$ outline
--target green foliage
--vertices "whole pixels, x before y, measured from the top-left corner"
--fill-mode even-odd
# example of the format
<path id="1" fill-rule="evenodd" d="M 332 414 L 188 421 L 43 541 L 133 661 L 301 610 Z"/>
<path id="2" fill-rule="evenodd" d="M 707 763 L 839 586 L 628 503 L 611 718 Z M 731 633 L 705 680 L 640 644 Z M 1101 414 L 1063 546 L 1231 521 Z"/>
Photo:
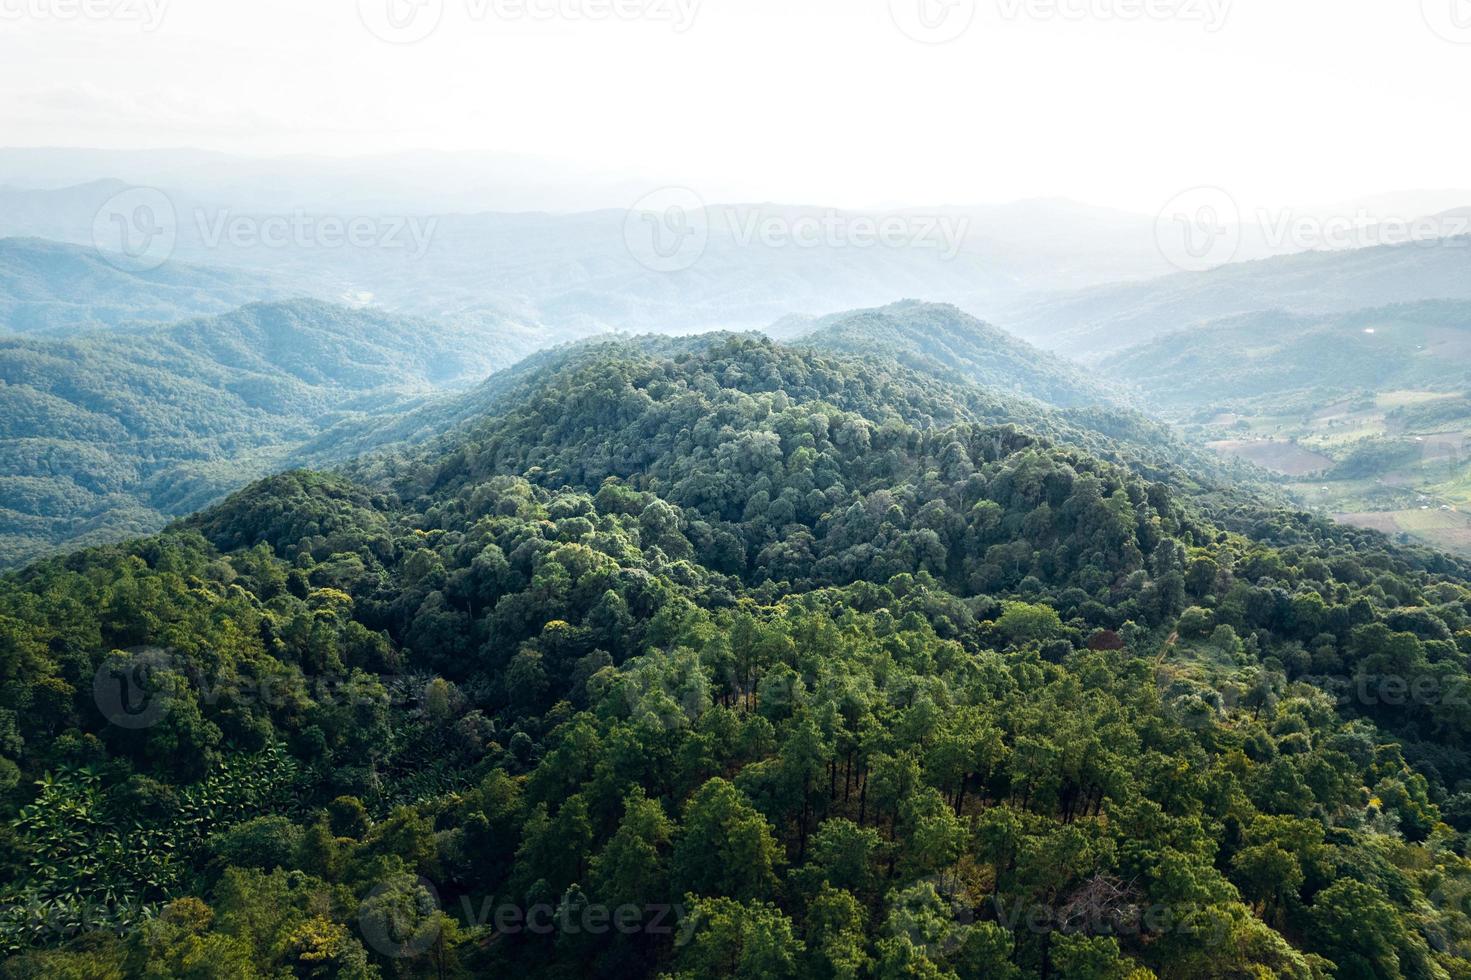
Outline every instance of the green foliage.
<path id="1" fill-rule="evenodd" d="M 0 581 L 0 753 L 15 769 L 4 790 L 5 976 L 658 976 L 1195 978 L 1460 975 L 1470 946 L 1470 715 L 1459 697 L 1471 611 L 1467 568 L 1236 497 L 1234 504 L 1095 436 L 1114 462 L 1060 438 L 985 421 L 990 396 L 904 371 L 737 336 L 571 350 L 523 376 L 501 411 L 434 446 L 364 461 L 346 473 L 274 476 L 155 538 L 44 562 Z"/>
<path id="2" fill-rule="evenodd" d="M 0 555 L 0 568 L 64 547 L 101 543 L 152 531 L 273 470 L 333 426 L 395 415 L 430 392 L 466 385 L 504 363 L 478 332 L 305 300 L 251 305 L 224 315 L 146 330 L 73 335 L 62 338 L 0 337 Z M 313 456 L 331 458 L 330 447 Z M 9 243 L 0 239 L 0 257 Z"/>

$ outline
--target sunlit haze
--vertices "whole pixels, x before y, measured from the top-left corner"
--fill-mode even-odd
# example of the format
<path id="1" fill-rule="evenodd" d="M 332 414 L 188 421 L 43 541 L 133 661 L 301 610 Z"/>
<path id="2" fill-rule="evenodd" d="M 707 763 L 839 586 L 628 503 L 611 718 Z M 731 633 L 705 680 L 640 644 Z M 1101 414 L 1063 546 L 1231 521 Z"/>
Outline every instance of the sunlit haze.
<path id="1" fill-rule="evenodd" d="M 973 204 L 1048 195 L 1150 213 L 1176 192 L 1202 183 L 1227 187 L 1246 206 L 1330 203 L 1373 193 L 1462 187 L 1471 147 L 1471 54 L 1447 0 L 1120 0 L 959 0 L 952 10 L 938 0 L 894 0 L 591 0 L 417 0 L 438 28 L 413 43 L 387 43 L 364 24 L 390 24 L 388 2 L 414 13 L 414 0 L 257 0 L 0 0 L 0 141 L 10 146 L 191 147 L 259 157 L 290 154 L 360 155 L 422 150 L 507 154 L 557 162 L 563 169 L 689 185 L 711 200 L 773 200 L 841 206 Z M 956 33 L 975 6 L 971 25 L 948 43 L 922 43 L 900 29 L 935 22 Z"/>

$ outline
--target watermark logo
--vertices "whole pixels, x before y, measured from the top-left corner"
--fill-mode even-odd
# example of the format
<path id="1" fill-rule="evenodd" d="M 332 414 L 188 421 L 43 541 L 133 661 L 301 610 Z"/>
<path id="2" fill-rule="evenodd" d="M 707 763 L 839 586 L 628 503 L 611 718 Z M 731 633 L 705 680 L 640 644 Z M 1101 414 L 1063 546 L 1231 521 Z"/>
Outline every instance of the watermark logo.
<path id="1" fill-rule="evenodd" d="M 1175 196 L 1160 211 L 1156 220 L 1156 241 L 1160 252 L 1171 265 L 1183 271 L 1203 272 L 1231 262 L 1241 246 L 1241 211 L 1233 196 L 1221 187 L 1202 186 L 1187 190 Z"/>
<path id="2" fill-rule="evenodd" d="M 626 213 L 623 230 L 625 246 L 638 263 L 653 272 L 672 273 L 690 269 L 700 260 L 708 246 L 710 234 L 708 210 L 699 194 L 687 188 L 671 187 L 655 191 L 642 198 Z"/>
<path id="3" fill-rule="evenodd" d="M 300 210 L 289 214 L 259 215 L 236 214 L 227 209 L 216 211 L 196 210 L 193 215 L 195 236 L 205 248 L 216 249 L 225 246 L 238 249 L 378 249 L 408 252 L 410 258 L 416 260 L 427 254 L 438 227 L 438 217 L 400 216 L 356 216 L 314 215 Z"/>
<path id="4" fill-rule="evenodd" d="M 948 872 L 921 879 L 908 887 L 891 894 L 887 927 L 904 934 L 931 959 L 943 960 L 955 953 L 964 945 L 969 929 L 976 921 L 976 910 L 982 903 L 959 874 Z"/>
<path id="5" fill-rule="evenodd" d="M 427 38 L 437 30 L 443 18 L 446 0 L 358 0 L 358 16 L 368 31 L 381 40 L 391 44 L 404 45 L 416 43 Z"/>
<path id="6" fill-rule="evenodd" d="M 969 235 L 971 222 L 967 216 L 949 214 L 895 214 L 883 215 L 847 214 L 831 209 L 820 214 L 791 215 L 768 213 L 758 208 L 732 210 L 726 214 L 731 236 L 741 247 L 756 245 L 777 249 L 793 248 L 810 249 L 876 248 L 937 251 L 941 260 L 950 261 L 957 257 Z"/>
<path id="7" fill-rule="evenodd" d="M 1338 675 L 1303 675 L 1299 680 L 1322 690 L 1331 696 L 1339 709 L 1352 706 L 1369 711 L 1383 708 L 1398 709 L 1423 709 L 1441 706 L 1463 709 L 1471 705 L 1471 686 L 1464 677 L 1427 674 L 1412 676 L 1393 674 L 1374 674 Z"/>
<path id="8" fill-rule="evenodd" d="M 1267 245 L 1275 251 L 1346 250 L 1405 244 L 1437 245 L 1448 244 L 1463 246 L 1471 243 L 1471 215 L 1456 213 L 1411 217 L 1375 214 L 1364 207 L 1353 213 L 1327 215 L 1301 214 L 1291 210 L 1259 211 L 1256 215 L 1256 223 Z"/>
<path id="9" fill-rule="evenodd" d="M 441 904 L 437 889 L 425 878 L 406 875 L 376 885 L 360 903 L 358 916 L 359 930 L 368 946 L 380 954 L 391 959 L 412 959 L 424 955 L 436 944 L 442 931 Z"/>
<path id="10" fill-rule="evenodd" d="M 146 272 L 160 268 L 171 258 L 177 243 L 177 215 L 171 199 L 159 189 L 148 187 L 134 187 L 116 194 L 105 202 L 95 215 L 92 230 L 94 246 L 102 257 L 117 268 L 132 272 Z"/>
<path id="11" fill-rule="evenodd" d="M 99 254 L 112 265 L 129 272 L 146 272 L 159 268 L 175 255 L 182 241 L 201 249 L 337 250 L 345 249 L 401 251 L 416 261 L 428 253 L 440 221 L 434 216 L 313 214 L 303 211 L 275 214 L 245 214 L 226 208 L 213 210 L 197 208 L 181 217 L 168 195 L 154 188 L 141 187 L 128 189 L 110 198 L 98 211 L 93 222 L 93 242 Z"/>
<path id="12" fill-rule="evenodd" d="M 890 0 L 890 13 L 894 23 L 903 34 L 920 43 L 936 45 L 955 41 L 969 31 L 977 16 L 977 0 Z"/>
<path id="13" fill-rule="evenodd" d="M 158 29 L 166 16 L 170 0 L 0 0 L 0 22 L 51 21 L 66 23 L 81 21 L 112 21 L 137 24 L 143 32 L 150 33 Z"/>
<path id="14" fill-rule="evenodd" d="M 965 215 L 941 213 L 902 213 L 880 214 L 848 213 L 833 209 L 816 211 L 747 206 L 708 208 L 699 194 L 686 188 L 666 188 L 644 197 L 625 215 L 624 236 L 629 253 L 643 266 L 653 271 L 668 273 L 689 270 L 701 260 L 715 231 L 723 241 L 737 248 L 764 248 L 776 250 L 855 250 L 884 249 L 934 253 L 941 262 L 957 259 L 971 233 L 971 219 Z"/>
<path id="15" fill-rule="evenodd" d="M 1161 700 L 1174 721 L 1182 727 L 1194 731 L 1208 730 L 1240 707 L 1240 690 L 1232 685 L 1219 690 L 1183 680 L 1166 671 L 1157 674 L 1156 681 Z"/>
<path id="16" fill-rule="evenodd" d="M 150 728 L 164 719 L 170 708 L 169 700 L 160 693 L 159 675 L 176 669 L 178 659 L 167 650 L 151 647 L 141 647 L 109 655 L 94 674 L 93 683 L 94 702 L 103 716 L 111 724 L 127 730 L 140 730 Z"/>
<path id="17" fill-rule="evenodd" d="M 1446 41 L 1462 45 L 1471 44 L 1471 0 L 1421 0 L 1422 15 L 1433 32 Z"/>
<path id="18" fill-rule="evenodd" d="M 437 887 L 426 878 L 405 873 L 380 882 L 359 902 L 358 929 L 368 947 L 392 960 L 412 960 L 426 955 L 438 944 L 447 921 L 490 932 L 494 938 L 523 935 L 542 936 L 570 936 L 645 935 L 671 938 L 677 948 L 686 945 L 698 927 L 698 919 L 682 904 L 611 905 L 588 901 L 577 888 L 570 889 L 557 903 L 545 902 L 528 905 L 467 894 L 460 895 L 455 917 L 443 905 Z"/>
<path id="19" fill-rule="evenodd" d="M 1264 248 L 1267 254 L 1286 254 L 1310 251 L 1345 251 L 1387 246 L 1471 247 L 1471 211 L 1450 211 L 1440 214 L 1409 216 L 1376 212 L 1365 207 L 1337 213 L 1318 213 L 1295 210 L 1259 208 L 1244 215 L 1232 194 L 1220 187 L 1202 186 L 1180 193 L 1162 208 L 1156 219 L 1156 237 L 1161 254 L 1178 270 L 1204 272 L 1235 260 L 1248 236 L 1253 248 Z"/>

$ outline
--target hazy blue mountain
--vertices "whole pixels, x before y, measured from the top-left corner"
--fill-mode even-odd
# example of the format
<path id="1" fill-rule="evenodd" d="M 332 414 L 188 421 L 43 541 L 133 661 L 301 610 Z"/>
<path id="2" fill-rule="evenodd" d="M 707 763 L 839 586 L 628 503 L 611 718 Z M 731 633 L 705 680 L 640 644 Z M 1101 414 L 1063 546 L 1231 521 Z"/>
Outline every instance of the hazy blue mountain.
<path id="1" fill-rule="evenodd" d="M 1430 301 L 1337 314 L 1298 314 L 1281 311 L 1262 311 L 1214 321 L 1195 329 L 1172 332 L 1107 357 L 1100 365 L 1103 373 L 1117 376 L 1137 386 L 1153 405 L 1174 409 L 1197 407 L 1229 408 L 1258 398 L 1330 400 L 1347 394 L 1404 389 L 1459 392 L 1471 387 L 1471 302 Z"/>
<path id="2" fill-rule="evenodd" d="M 1054 198 L 999 205 L 853 210 L 773 203 L 717 204 L 716 190 L 702 194 L 710 206 L 689 216 L 708 238 L 693 264 L 670 272 L 642 266 L 626 238 L 629 212 L 652 187 L 603 196 L 615 204 L 593 210 L 516 212 L 484 209 L 474 194 L 452 199 L 416 193 L 414 207 L 390 196 L 347 193 L 359 177 L 342 175 L 335 186 L 307 161 L 256 162 L 238 167 L 208 155 L 184 160 L 170 173 L 149 155 L 116 164 L 134 181 L 153 173 L 176 213 L 175 261 L 244 267 L 280 276 L 304 292 L 331 300 L 361 300 L 434 316 L 464 316 L 483 311 L 544 326 L 559 341 L 595 333 L 759 328 L 789 314 L 818 315 L 921 296 L 987 314 L 1034 294 L 1160 275 L 1168 269 L 1154 246 L 1152 218 Z M 69 187 L 0 188 L 0 233 L 32 235 L 89 246 L 97 209 L 131 184 L 103 180 Z M 368 218 L 392 246 L 323 247 L 310 232 L 279 247 L 220 234 L 228 222 L 243 221 L 248 229 L 281 218 L 313 223 Z M 37 163 L 24 155 L 11 169 L 34 180 Z M 391 231 L 410 222 L 425 232 L 420 243 Z M 382 162 L 394 174 L 421 174 L 418 164 Z M 60 173 L 85 173 L 86 161 L 67 159 Z M 877 231 L 897 221 L 897 238 L 878 241 Z M 279 200 L 300 202 L 282 212 Z"/>
<path id="3" fill-rule="evenodd" d="M 1270 310 L 1294 313 L 1341 313 L 1361 309 L 1437 299 L 1471 299 L 1471 236 L 1434 241 L 1336 252 L 1315 252 L 1230 265 L 1205 273 L 1184 273 L 1150 281 L 1097 287 L 1016 308 L 997 322 L 1038 345 L 1074 356 L 1095 357 L 1126 349 L 1169 333 L 1192 330 L 1208 322 L 1235 315 Z"/>
<path id="4" fill-rule="evenodd" d="M 104 328 L 172 321 L 188 317 L 221 313 L 253 301 L 283 299 L 297 292 L 268 274 L 235 269 L 213 268 L 170 262 L 153 271 L 133 272 L 110 263 L 95 249 L 36 239 L 0 238 L 0 333 L 69 334 Z"/>

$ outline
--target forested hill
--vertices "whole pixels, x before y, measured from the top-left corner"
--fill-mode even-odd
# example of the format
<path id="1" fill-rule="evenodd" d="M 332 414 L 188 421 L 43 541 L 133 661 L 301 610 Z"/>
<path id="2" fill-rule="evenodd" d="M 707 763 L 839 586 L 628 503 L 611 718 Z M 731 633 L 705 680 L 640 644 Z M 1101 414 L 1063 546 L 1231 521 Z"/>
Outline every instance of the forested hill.
<path id="1" fill-rule="evenodd" d="M 1071 407 L 1114 403 L 1122 393 L 1093 379 L 1073 365 L 1024 342 L 949 305 L 907 301 L 882 308 L 838 314 L 813 321 L 796 341 L 827 351 L 885 356 L 924 372 L 943 376 L 948 373 L 958 378 L 1061 407 Z"/>
<path id="2" fill-rule="evenodd" d="M 259 273 L 170 262 L 152 271 L 130 271 L 107 261 L 97 250 L 33 238 L 0 238 L 0 333 L 74 335 L 93 330 L 171 322 L 191 317 L 223 313 L 250 302 L 287 299 L 300 293 L 280 279 Z"/>
<path id="3" fill-rule="evenodd" d="M 298 472 L 270 478 L 153 539 L 85 551 L 0 580 L 0 772 L 7 828 L 1 849 L 6 976 L 707 977 L 1291 978 L 1468 976 L 1470 947 L 1471 715 L 1464 698 L 1471 631 L 1467 569 L 1261 511 L 1259 541 L 1221 529 L 1170 486 L 1026 431 L 969 417 L 969 393 L 899 367 L 726 335 L 548 359 L 490 414 L 426 456 L 378 457 L 347 477 Z"/>
<path id="4" fill-rule="evenodd" d="M 254 305 L 226 315 L 143 331 L 102 332 L 65 340 L 0 337 L 0 567 L 58 548 L 148 533 L 281 466 L 293 450 L 335 424 L 351 419 L 399 412 L 434 393 L 478 381 L 505 361 L 493 331 L 456 327 L 307 300 Z"/>
<path id="5" fill-rule="evenodd" d="M 1133 468 L 1148 479 L 1163 481 L 1192 495 L 1273 497 L 1264 473 L 1242 462 L 1225 459 L 1177 437 L 1170 429 L 1133 410 L 1084 396 L 1088 382 L 1045 354 L 1009 338 L 949 306 L 906 302 L 878 311 L 859 311 L 806 322 L 784 333 L 798 349 L 821 350 L 820 362 L 844 362 L 843 370 L 858 376 L 893 376 L 906 388 L 929 393 L 933 409 L 946 417 L 995 424 L 1013 424 Z M 572 374 L 609 360 L 663 360 L 685 356 L 727 335 L 710 334 L 692 338 L 614 336 L 590 340 L 535 354 L 460 396 L 432 403 L 398 416 L 365 418 L 338 425 L 302 449 L 296 459 L 317 466 L 342 460 L 345 449 L 364 455 L 386 447 L 429 446 L 420 456 L 432 456 L 455 444 L 467 428 L 504 407 L 527 403 L 543 390 L 570 383 Z M 912 417 L 915 424 L 930 424 L 922 412 Z"/>

